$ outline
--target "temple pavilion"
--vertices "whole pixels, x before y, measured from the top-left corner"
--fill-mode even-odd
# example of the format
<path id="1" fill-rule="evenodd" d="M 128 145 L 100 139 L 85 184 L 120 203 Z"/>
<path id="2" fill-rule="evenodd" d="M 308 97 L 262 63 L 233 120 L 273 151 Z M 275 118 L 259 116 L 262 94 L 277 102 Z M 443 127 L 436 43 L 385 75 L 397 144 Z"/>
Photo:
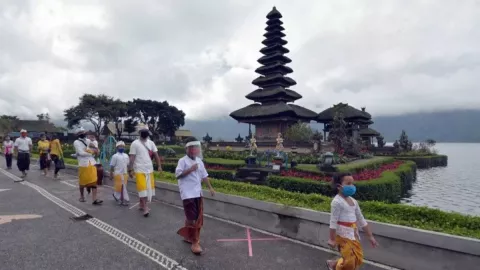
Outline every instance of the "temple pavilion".
<path id="1" fill-rule="evenodd" d="M 259 51 L 264 55 L 257 61 L 262 65 L 254 71 L 261 75 L 251 83 L 259 88 L 245 96 L 246 98 L 254 101 L 254 103 L 231 113 L 230 116 L 241 123 L 253 124 L 255 127 L 255 134 L 258 141 L 274 141 L 279 132 L 284 134 L 290 125 L 294 124 L 298 121 L 309 122 L 316 119 L 317 113 L 303 107 L 293 104 L 294 101 L 298 100 L 303 97 L 296 92 L 287 88 L 297 84 L 294 80 L 286 75 L 294 71 L 285 65 L 293 61 L 284 55 L 290 51 L 284 47 L 288 42 L 282 38 L 285 37 L 281 13 L 274 7 L 267 15 L 267 23 L 265 38 L 262 42 L 265 46 Z"/>
<path id="2" fill-rule="evenodd" d="M 320 123 L 324 123 L 324 138 L 327 138 L 327 132 L 329 132 L 332 127 L 336 111 L 340 111 L 343 115 L 343 118 L 346 123 L 347 132 L 347 136 L 352 137 L 360 137 L 362 141 L 368 144 L 372 144 L 374 137 L 380 136 L 380 133 L 373 129 L 368 126 L 373 124 L 372 117 L 365 109 L 367 109 L 364 107 L 359 110 L 345 103 L 339 103 L 319 113 L 315 120 Z"/>

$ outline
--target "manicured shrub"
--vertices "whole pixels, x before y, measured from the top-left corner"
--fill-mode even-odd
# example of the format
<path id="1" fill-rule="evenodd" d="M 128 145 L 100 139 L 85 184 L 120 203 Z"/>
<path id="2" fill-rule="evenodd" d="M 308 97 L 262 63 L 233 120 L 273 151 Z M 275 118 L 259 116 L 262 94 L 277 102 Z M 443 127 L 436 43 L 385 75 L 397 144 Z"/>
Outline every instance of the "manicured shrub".
<path id="1" fill-rule="evenodd" d="M 394 170 L 387 170 L 381 171 L 382 167 L 377 168 L 377 170 L 366 170 L 353 175 L 357 180 L 355 184 L 357 188 L 356 198 L 360 200 L 367 200 L 391 202 L 398 202 L 404 193 L 410 189 L 412 184 L 416 179 L 416 164 L 410 161 L 407 161 L 402 164 L 397 163 L 398 167 L 390 167 Z M 267 178 L 266 185 L 270 187 L 282 189 L 293 192 L 308 193 L 316 193 L 331 196 L 334 192 L 331 187 L 330 182 L 331 178 L 324 176 L 311 176 L 319 178 L 315 180 L 298 177 L 289 177 L 272 175 Z M 388 167 L 394 163 L 383 165 L 383 168 Z M 369 180 L 364 180 L 370 178 Z"/>

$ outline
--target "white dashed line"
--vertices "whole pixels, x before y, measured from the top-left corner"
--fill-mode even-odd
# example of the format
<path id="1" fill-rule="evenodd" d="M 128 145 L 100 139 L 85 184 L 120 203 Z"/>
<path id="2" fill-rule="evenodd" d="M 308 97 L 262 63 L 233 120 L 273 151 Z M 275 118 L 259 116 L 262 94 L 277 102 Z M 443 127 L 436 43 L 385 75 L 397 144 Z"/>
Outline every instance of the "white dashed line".
<path id="1" fill-rule="evenodd" d="M 92 218 L 85 221 L 89 224 L 111 236 L 122 243 L 138 252 L 154 262 L 166 269 L 179 270 L 188 270 L 177 263 L 177 262 L 158 251 L 135 238 L 112 226 L 96 218 Z M 85 215 L 86 213 L 70 204 L 53 195 L 44 189 L 37 185 L 25 181 L 19 183 L 35 190 L 46 198 L 77 217 Z M 0 172 L 13 180 L 19 180 L 20 178 L 0 168 Z M 65 184 L 72 185 L 69 183 L 61 181 Z"/>

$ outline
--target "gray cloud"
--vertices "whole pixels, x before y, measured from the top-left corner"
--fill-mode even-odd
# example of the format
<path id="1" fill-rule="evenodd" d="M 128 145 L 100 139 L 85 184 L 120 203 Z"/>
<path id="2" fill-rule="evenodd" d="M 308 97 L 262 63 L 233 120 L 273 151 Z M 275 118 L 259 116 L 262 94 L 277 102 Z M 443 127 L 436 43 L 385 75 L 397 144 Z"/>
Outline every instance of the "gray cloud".
<path id="1" fill-rule="evenodd" d="M 40 112 L 48 112 L 57 118 L 63 118 L 62 110 L 75 104 L 82 93 L 103 93 L 124 99 L 143 98 L 166 100 L 184 110 L 190 119 L 210 119 L 225 116 L 233 110 L 251 103 L 243 97 L 256 88 L 250 83 L 257 75 L 253 72 L 257 67 L 266 13 L 275 5 L 283 13 L 294 78 L 299 84 L 292 88 L 305 97 L 297 103 L 318 111 L 338 102 L 347 102 L 355 106 L 366 106 L 373 115 L 386 115 L 460 108 L 479 108 L 480 99 L 471 98 L 477 94 L 477 79 L 480 75 L 480 8 L 475 1 L 371 1 L 305 1 L 302 6 L 288 1 L 223 1 L 163 1 L 145 0 L 140 4 L 130 0 L 42 1 L 0 0 L 0 114 L 16 114 L 25 118 L 32 118 Z"/>

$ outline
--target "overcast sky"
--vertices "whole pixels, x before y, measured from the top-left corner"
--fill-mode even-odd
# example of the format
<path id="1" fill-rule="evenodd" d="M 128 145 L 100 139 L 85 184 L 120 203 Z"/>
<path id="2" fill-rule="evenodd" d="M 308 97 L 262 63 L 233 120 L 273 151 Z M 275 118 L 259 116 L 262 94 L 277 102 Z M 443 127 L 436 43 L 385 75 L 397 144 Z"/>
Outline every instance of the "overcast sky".
<path id="1" fill-rule="evenodd" d="M 231 111 L 251 103 L 243 96 L 256 89 L 250 82 L 259 75 L 253 72 L 259 65 L 256 61 L 260 56 L 267 12 L 275 5 L 282 14 L 291 62 L 294 73 L 290 75 L 298 84 L 291 88 L 305 97 L 297 103 L 318 112 L 338 102 L 346 102 L 358 107 L 364 106 L 374 115 L 391 115 L 422 111 L 434 111 L 461 108 L 480 108 L 480 1 L 421 0 L 375 1 L 279 0 L 275 1 L 241 0 L 210 0 L 206 1 L 168 0 L 84 0 L 80 1 L 40 0 L 0 0 L 0 114 L 18 115 L 22 118 L 34 118 L 37 113 L 48 112 L 55 118 L 63 118 L 63 110 L 75 104 L 83 93 L 106 94 L 123 99 L 140 98 L 166 100 L 185 111 L 189 120 L 211 119 L 227 116 Z"/>

